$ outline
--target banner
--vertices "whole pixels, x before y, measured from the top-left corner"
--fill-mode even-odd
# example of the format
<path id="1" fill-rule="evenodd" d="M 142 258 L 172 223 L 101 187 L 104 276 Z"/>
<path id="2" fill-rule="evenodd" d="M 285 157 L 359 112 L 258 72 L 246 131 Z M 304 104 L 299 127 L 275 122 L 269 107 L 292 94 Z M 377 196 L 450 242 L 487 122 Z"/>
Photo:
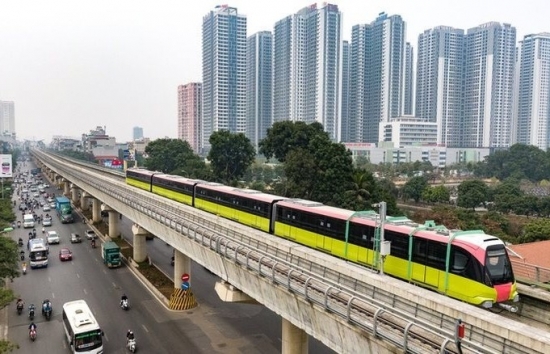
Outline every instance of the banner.
<path id="1" fill-rule="evenodd" d="M 12 176 L 12 155 L 10 154 L 0 154 L 1 168 L 1 172 L 0 177 L 3 178 L 11 178 Z"/>

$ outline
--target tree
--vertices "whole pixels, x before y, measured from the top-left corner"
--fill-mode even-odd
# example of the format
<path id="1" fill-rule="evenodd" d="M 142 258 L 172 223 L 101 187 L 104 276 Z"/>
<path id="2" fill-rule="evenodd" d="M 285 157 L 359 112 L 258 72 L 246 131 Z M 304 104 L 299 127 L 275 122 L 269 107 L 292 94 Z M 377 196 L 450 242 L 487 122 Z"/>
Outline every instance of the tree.
<path id="1" fill-rule="evenodd" d="M 259 153 L 263 154 L 268 160 L 274 156 L 279 162 L 285 162 L 287 156 L 290 151 L 300 148 L 304 149 L 308 148 L 312 139 L 317 136 L 321 136 L 330 141 L 328 134 L 324 130 L 322 124 L 315 122 L 310 124 L 300 121 L 296 122 L 290 121 L 275 122 L 267 131 L 266 137 L 259 142 Z"/>
<path id="2" fill-rule="evenodd" d="M 361 169 L 356 169 L 353 173 L 352 177 L 351 188 L 344 193 L 344 205 L 347 209 L 356 210 L 367 210 L 371 209 L 374 203 L 370 203 L 371 192 L 374 189 L 375 183 L 372 173 L 366 171 Z"/>
<path id="3" fill-rule="evenodd" d="M 496 177 L 501 180 L 503 180 L 509 177 L 514 177 L 520 179 L 526 178 L 532 181 L 538 181 L 550 177 L 550 153 L 543 151 L 535 146 L 522 144 L 515 144 L 507 150 L 498 151 L 486 157 L 484 162 L 478 165 L 475 171 L 476 175 L 484 177 Z"/>
<path id="4" fill-rule="evenodd" d="M 199 178 L 191 175 L 191 170 L 195 173 L 195 169 L 200 166 L 204 167 L 204 163 L 201 165 L 201 158 L 193 152 L 193 150 L 187 141 L 176 139 L 169 139 L 158 139 L 149 143 L 145 149 L 145 153 L 149 156 L 145 160 L 145 167 L 150 170 L 171 174 L 181 174 L 187 177 Z M 189 171 L 187 171 L 188 166 L 193 168 Z"/>
<path id="5" fill-rule="evenodd" d="M 212 167 L 213 175 L 224 183 L 230 183 L 238 180 L 243 177 L 246 171 L 254 161 L 255 155 L 255 150 L 250 141 L 244 134 L 240 133 L 234 134 L 226 130 L 222 130 L 213 133 L 209 139 L 211 147 L 208 156 Z"/>
<path id="6" fill-rule="evenodd" d="M 468 180 L 463 182 L 458 186 L 458 190 L 457 205 L 466 208 L 470 208 L 474 209 L 481 204 L 485 204 L 488 199 L 489 191 L 487 185 L 483 181 L 479 180 Z"/>
<path id="7" fill-rule="evenodd" d="M 520 243 L 524 243 L 540 241 L 546 240 L 550 239 L 550 220 L 541 218 L 537 219 L 534 219 L 530 222 L 525 225 L 524 228 L 523 235 L 519 238 Z"/>
<path id="8" fill-rule="evenodd" d="M 422 196 L 422 200 L 432 203 L 448 203 L 450 198 L 450 190 L 443 185 L 438 186 L 425 188 Z"/>
<path id="9" fill-rule="evenodd" d="M 422 176 L 418 176 L 412 178 L 407 181 L 403 187 L 402 191 L 404 198 L 409 199 L 414 199 L 414 201 L 418 203 L 422 196 L 422 194 L 428 185 L 427 179 Z"/>

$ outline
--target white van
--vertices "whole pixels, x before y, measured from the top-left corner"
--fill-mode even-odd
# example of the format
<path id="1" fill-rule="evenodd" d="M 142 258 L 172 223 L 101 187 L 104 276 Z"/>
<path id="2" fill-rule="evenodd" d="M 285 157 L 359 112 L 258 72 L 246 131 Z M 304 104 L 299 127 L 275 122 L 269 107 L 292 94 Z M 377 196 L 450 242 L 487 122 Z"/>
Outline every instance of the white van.
<path id="1" fill-rule="evenodd" d="M 35 226 L 35 222 L 34 218 L 32 214 L 25 214 L 24 217 L 23 227 L 26 228 L 32 228 Z"/>

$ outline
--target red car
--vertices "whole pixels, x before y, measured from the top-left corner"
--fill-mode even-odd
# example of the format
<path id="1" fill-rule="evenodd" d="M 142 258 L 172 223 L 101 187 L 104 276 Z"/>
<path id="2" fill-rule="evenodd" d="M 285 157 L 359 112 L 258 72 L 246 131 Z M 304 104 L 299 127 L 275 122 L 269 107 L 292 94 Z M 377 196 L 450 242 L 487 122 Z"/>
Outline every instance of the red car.
<path id="1" fill-rule="evenodd" d="M 59 259 L 62 261 L 68 261 L 72 260 L 72 252 L 67 248 L 62 248 L 59 252 Z"/>

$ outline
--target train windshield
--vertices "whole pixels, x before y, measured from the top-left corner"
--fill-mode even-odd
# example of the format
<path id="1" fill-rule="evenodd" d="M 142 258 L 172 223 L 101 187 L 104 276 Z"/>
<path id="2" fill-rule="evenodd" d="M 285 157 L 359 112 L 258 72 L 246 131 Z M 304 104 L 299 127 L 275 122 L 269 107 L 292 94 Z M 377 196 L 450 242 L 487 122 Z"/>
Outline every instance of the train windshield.
<path id="1" fill-rule="evenodd" d="M 497 285 L 509 283 L 514 281 L 513 273 L 512 268 L 507 252 L 503 245 L 499 245 L 497 246 L 492 246 L 488 247 L 486 255 L 485 265 L 488 273 L 491 280 L 492 285 Z"/>

